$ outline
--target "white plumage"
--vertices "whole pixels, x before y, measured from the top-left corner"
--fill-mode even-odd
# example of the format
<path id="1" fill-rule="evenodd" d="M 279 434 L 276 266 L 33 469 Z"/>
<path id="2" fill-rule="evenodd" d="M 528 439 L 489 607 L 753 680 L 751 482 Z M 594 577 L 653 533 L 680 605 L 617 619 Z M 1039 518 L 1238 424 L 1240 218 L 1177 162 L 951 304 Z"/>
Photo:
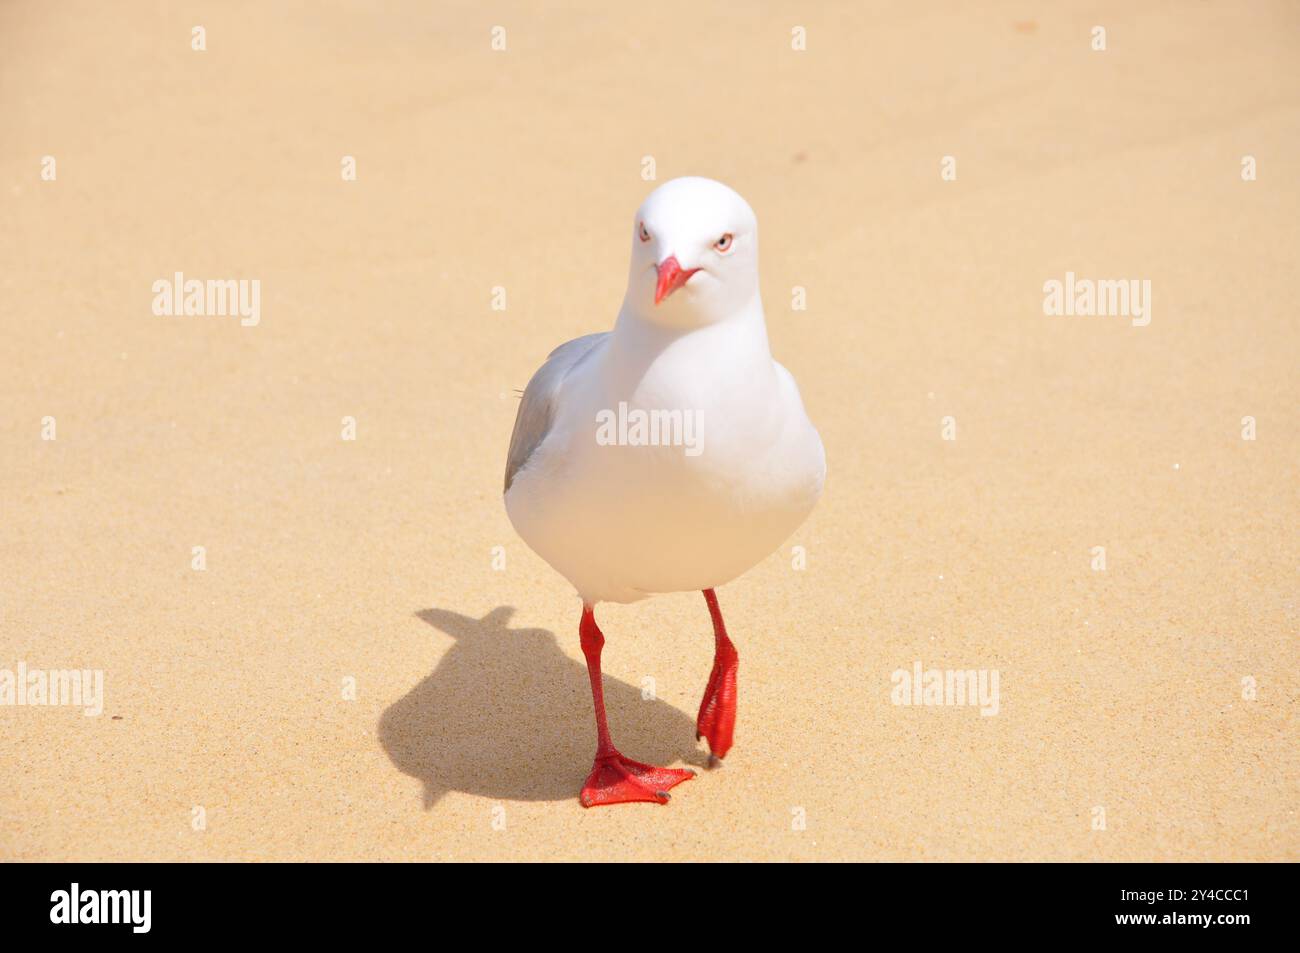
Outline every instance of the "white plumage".
<path id="1" fill-rule="evenodd" d="M 682 178 L 665 183 L 648 197 L 632 223 L 632 256 L 626 295 L 613 330 L 576 339 L 557 348 L 529 382 L 519 409 L 507 464 L 505 501 L 510 521 L 528 545 L 571 582 L 585 603 L 636 601 L 654 593 L 715 588 L 737 577 L 773 552 L 805 519 L 821 494 L 825 475 L 824 450 L 791 375 L 771 357 L 758 285 L 756 220 L 748 204 L 730 188 L 706 178 Z"/>

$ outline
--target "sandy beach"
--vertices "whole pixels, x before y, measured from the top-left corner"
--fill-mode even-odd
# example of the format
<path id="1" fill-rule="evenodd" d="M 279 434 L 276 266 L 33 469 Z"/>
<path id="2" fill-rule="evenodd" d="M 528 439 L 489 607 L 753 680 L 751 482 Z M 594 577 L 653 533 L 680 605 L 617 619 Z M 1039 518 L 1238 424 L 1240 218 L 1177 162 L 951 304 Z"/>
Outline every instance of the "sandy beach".
<path id="1" fill-rule="evenodd" d="M 0 860 L 1300 860 L 1297 652 L 1300 638 L 1300 330 L 1295 282 L 1300 195 L 1300 8 L 1286 2 L 987 4 L 656 4 L 654 12 L 599 4 L 329 3 L 7 3 L 0 6 L 0 292 Z M 720 178 L 746 197 L 760 220 L 762 293 L 773 353 L 795 376 L 825 445 L 830 473 L 819 508 L 781 550 L 718 594 L 741 659 L 737 740 L 724 769 L 710 772 L 693 724 L 713 657 L 709 616 L 698 592 L 600 608 L 610 723 L 626 755 L 699 771 L 666 805 L 578 806 L 595 743 L 574 591 L 512 532 L 500 493 L 517 392 L 555 344 L 612 325 L 626 282 L 631 216 L 651 188 L 681 174 Z M 899 703 L 898 682 L 917 669 L 997 673 L 996 707 Z M 1120 314 L 1044 313 L 1047 283 L 1119 281 L 1134 294 Z M 18 701 L 22 672 L 97 671 L 79 705 Z M 240 289 L 215 316 L 156 306 L 176 274 Z"/>

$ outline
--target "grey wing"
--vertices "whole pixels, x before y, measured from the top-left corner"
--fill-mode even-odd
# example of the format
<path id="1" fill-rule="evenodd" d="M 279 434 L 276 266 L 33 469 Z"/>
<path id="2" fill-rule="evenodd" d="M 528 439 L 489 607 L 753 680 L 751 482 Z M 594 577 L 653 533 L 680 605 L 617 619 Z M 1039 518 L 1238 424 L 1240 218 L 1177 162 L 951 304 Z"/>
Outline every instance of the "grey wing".
<path id="1" fill-rule="evenodd" d="M 524 391 L 518 411 L 511 439 L 505 473 L 504 490 L 508 492 L 515 475 L 525 464 L 549 432 L 555 415 L 556 400 L 565 377 L 609 332 L 588 334 L 558 346 L 533 376 Z"/>

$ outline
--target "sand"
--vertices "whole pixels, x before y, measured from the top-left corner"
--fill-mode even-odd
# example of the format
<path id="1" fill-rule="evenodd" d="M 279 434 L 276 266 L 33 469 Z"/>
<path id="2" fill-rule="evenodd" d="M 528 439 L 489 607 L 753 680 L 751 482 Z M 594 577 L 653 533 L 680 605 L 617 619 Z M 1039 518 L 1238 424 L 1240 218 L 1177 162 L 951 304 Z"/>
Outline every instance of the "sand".
<path id="1" fill-rule="evenodd" d="M 656 4 L 655 9 L 460 3 L 20 4 L 0 5 L 0 307 L 4 345 L 0 368 L 0 668 L 102 670 L 103 714 L 70 706 L 0 705 L 0 859 L 865 859 L 1300 859 L 1296 725 L 1300 478 L 1300 358 L 1295 269 L 1300 133 L 1300 10 L 1287 2 L 854 5 Z M 774 353 L 795 375 L 827 448 L 830 476 L 822 504 L 786 547 L 718 594 L 741 655 L 739 729 L 726 767 L 681 785 L 670 803 L 582 810 L 575 799 L 595 746 L 573 593 L 510 529 L 499 495 L 518 389 L 554 344 L 610 325 L 623 292 L 631 215 L 648 190 L 646 155 L 659 182 L 687 173 L 722 178 L 750 199 L 761 224 L 763 290 Z M 713 652 L 704 600 L 686 592 L 601 611 L 613 737 L 631 757 L 702 767 L 692 725 Z M 260 280 L 260 320 L 153 314 L 154 281 L 186 278 Z M 1150 319 L 1043 314 L 1044 283 L 1067 277 L 1151 281 Z M 892 703 L 894 673 L 915 665 L 999 673 L 999 710 Z M 1106 26 L 1107 50 L 1091 50 L 1093 25 Z"/>

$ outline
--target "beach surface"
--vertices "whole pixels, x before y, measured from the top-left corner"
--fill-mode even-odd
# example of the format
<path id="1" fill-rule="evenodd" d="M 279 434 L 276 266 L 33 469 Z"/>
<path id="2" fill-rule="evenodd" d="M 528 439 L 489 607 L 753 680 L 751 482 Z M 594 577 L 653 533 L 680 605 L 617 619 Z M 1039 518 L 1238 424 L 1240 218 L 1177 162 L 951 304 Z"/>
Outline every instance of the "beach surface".
<path id="1" fill-rule="evenodd" d="M 1300 339 L 1296 284 L 1300 141 L 1300 7 L 1290 3 L 716 4 L 667 0 L 653 7 L 329 3 L 5 3 L 0 9 L 0 703 L 8 670 L 13 702 L 0 704 L 0 859 L 1300 860 L 1296 701 L 1300 614 Z M 737 739 L 723 769 L 708 772 L 693 721 L 713 661 L 709 616 L 698 592 L 600 608 L 611 730 L 628 757 L 698 770 L 670 802 L 583 810 L 576 799 L 596 744 L 573 591 L 513 534 L 500 495 L 517 391 L 557 343 L 611 326 L 624 291 L 633 212 L 655 184 L 692 173 L 724 180 L 748 199 L 760 219 L 762 286 L 773 353 L 795 376 L 826 447 L 830 477 L 818 510 L 781 550 L 718 594 L 741 660 Z M 216 316 L 159 313 L 155 283 L 257 280 L 257 307 Z M 997 678 L 988 704 L 903 704 L 899 685 L 917 669 Z M 1118 315 L 1045 314 L 1046 285 L 1087 280 L 1146 290 Z M 18 704 L 20 671 L 90 671 L 81 705 Z"/>

